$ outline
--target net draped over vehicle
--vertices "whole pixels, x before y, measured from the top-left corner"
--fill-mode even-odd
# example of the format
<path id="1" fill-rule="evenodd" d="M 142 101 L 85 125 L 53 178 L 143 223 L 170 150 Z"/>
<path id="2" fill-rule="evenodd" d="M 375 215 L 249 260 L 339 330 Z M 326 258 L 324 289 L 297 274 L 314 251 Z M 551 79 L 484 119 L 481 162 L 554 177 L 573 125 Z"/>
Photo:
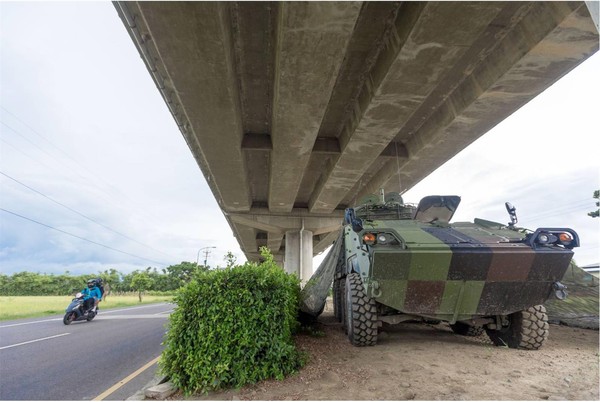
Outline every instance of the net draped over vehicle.
<path id="1" fill-rule="evenodd" d="M 305 313 L 315 317 L 321 314 L 325 306 L 327 296 L 333 280 L 336 266 L 340 257 L 341 251 L 343 244 L 342 231 L 341 229 L 331 249 L 311 278 L 301 291 L 301 297 L 300 310 Z"/>

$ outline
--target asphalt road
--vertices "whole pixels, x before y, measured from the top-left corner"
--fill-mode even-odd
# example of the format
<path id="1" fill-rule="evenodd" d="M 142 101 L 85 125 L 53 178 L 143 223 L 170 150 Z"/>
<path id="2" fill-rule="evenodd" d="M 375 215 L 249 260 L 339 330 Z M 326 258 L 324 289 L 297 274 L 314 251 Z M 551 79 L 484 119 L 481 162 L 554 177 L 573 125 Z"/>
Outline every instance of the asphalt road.
<path id="1" fill-rule="evenodd" d="M 99 315 L 92 322 L 83 321 L 75 322 L 68 326 L 63 324 L 62 317 L 54 316 L 37 319 L 27 319 L 0 322 L 0 400 L 91 400 L 104 394 L 104 400 L 123 400 L 132 395 L 150 381 L 156 372 L 157 364 L 152 364 L 116 391 L 106 394 L 112 387 L 155 359 L 160 355 L 168 317 L 174 306 L 170 304 L 163 303 L 133 307 L 107 310 L 101 309 Z"/>

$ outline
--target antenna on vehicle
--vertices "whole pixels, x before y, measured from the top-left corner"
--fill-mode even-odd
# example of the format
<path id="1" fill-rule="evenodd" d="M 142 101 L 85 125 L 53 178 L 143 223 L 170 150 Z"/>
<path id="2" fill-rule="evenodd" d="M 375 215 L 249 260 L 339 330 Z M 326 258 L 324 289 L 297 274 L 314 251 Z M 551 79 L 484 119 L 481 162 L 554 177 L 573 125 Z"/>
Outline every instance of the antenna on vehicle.
<path id="1" fill-rule="evenodd" d="M 506 202 L 505 205 L 507 211 L 510 217 L 511 221 L 511 222 L 508 223 L 509 229 L 514 230 L 516 230 L 515 225 L 518 221 L 516 214 L 516 209 L 510 202 Z"/>

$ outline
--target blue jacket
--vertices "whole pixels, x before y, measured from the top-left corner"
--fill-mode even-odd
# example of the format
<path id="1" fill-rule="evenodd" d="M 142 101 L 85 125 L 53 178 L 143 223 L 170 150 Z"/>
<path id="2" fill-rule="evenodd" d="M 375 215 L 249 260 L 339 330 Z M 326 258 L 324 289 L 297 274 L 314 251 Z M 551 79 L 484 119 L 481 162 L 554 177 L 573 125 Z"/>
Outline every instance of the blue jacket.
<path id="1" fill-rule="evenodd" d="M 95 286 L 96 287 L 90 288 L 84 288 L 81 293 L 84 295 L 84 300 L 87 300 L 91 298 L 95 297 L 99 300 L 103 299 L 100 291 L 99 288 Z"/>

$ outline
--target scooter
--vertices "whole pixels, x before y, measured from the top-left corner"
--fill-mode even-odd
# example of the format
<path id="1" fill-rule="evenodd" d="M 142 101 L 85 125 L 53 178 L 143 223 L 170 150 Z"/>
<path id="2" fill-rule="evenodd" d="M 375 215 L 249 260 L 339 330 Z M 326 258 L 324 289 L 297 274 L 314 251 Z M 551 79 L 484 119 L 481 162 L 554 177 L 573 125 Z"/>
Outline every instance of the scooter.
<path id="1" fill-rule="evenodd" d="M 69 305 L 66 310 L 66 313 L 63 319 L 63 323 L 66 325 L 70 325 L 74 321 L 80 321 L 84 320 L 91 321 L 97 314 L 97 310 L 92 306 L 89 310 L 84 310 L 84 295 L 80 292 L 78 292 Z"/>

